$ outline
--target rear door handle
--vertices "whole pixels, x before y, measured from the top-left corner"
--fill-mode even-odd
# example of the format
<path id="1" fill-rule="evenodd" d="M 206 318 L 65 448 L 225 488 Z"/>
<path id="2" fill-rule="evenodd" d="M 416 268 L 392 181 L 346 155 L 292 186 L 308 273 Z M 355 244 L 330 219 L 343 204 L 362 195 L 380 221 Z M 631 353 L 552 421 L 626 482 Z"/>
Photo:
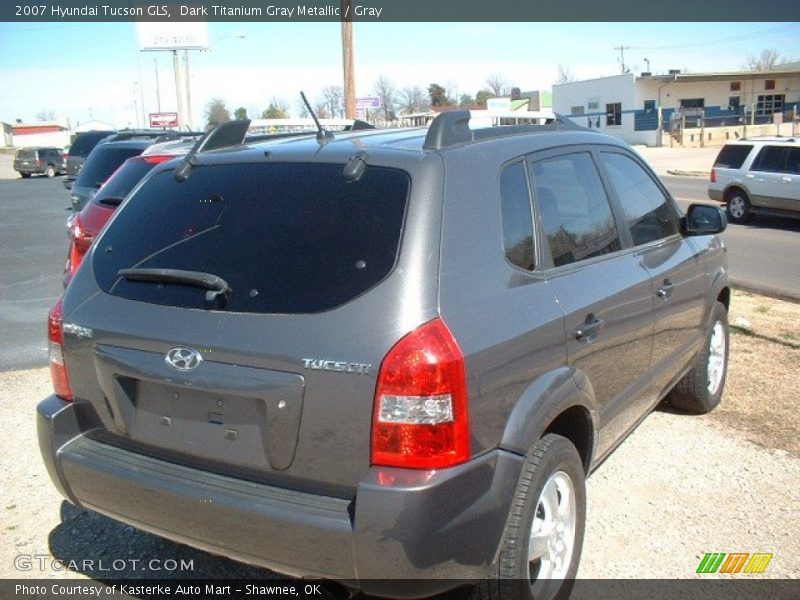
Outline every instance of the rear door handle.
<path id="1" fill-rule="evenodd" d="M 783 175 L 782 180 L 784 183 L 790 183 L 792 182 L 792 178 L 788 176 L 784 176 Z"/>
<path id="2" fill-rule="evenodd" d="M 580 341 L 590 341 L 597 336 L 604 323 L 603 320 L 597 319 L 591 312 L 586 318 L 584 323 L 574 330 L 575 338 Z"/>

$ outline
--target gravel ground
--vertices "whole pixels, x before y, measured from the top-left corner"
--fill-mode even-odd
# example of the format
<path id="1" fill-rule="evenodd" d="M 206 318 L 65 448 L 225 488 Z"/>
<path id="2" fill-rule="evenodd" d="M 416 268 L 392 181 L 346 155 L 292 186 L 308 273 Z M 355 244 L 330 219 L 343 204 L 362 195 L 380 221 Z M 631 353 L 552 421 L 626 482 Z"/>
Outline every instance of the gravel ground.
<path id="1" fill-rule="evenodd" d="M 766 449 L 742 440 L 710 416 L 692 417 L 659 411 L 649 416 L 642 424 L 593 475 L 588 482 L 589 502 L 585 546 L 579 574 L 580 578 L 692 578 L 705 552 L 771 552 L 775 556 L 762 577 L 797 578 L 800 573 L 800 460 L 782 450 Z M 77 571 L 39 569 L 37 558 L 29 571 L 15 569 L 15 558 L 21 555 L 40 555 L 66 561 L 101 560 L 107 565 L 117 559 L 158 559 L 193 560 L 194 571 L 172 574 L 185 577 L 269 577 L 267 572 L 163 540 L 101 516 L 77 509 L 62 501 L 50 481 L 39 456 L 33 416 L 36 403 L 51 391 L 47 369 L 0 373 L 0 421 L 5 425 L 0 447 L 3 484 L 0 495 L 3 516 L 0 537 L 0 578 L 69 577 L 108 576 L 88 566 L 77 564 Z M 145 567 L 119 572 L 117 576 L 162 577 L 167 573 Z"/>

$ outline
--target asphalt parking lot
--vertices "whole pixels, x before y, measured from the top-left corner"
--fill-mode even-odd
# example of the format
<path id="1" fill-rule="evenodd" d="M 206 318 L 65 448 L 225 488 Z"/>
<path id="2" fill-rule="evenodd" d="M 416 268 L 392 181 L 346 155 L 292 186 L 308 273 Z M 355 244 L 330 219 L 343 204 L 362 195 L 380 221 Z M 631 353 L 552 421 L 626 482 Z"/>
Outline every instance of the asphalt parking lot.
<path id="1" fill-rule="evenodd" d="M 65 223 L 68 216 L 69 194 L 62 184 L 62 178 L 34 177 L 30 179 L 9 178 L 5 164 L 0 163 L 0 341 L 0 370 L 16 369 L 44 365 L 46 360 L 46 318 L 49 310 L 62 292 L 61 277 L 68 247 Z"/>

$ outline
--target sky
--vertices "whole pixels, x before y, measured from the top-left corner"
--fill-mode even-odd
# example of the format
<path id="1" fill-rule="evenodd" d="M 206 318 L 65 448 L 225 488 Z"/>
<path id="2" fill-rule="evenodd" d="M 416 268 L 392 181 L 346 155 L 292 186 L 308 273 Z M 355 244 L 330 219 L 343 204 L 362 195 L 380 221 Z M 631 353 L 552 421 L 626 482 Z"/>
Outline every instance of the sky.
<path id="1" fill-rule="evenodd" d="M 457 97 L 486 87 L 486 78 L 495 73 L 524 91 L 550 89 L 561 65 L 578 80 L 620 74 L 620 53 L 614 47 L 625 46 L 625 65 L 636 73 L 648 69 L 657 75 L 673 68 L 694 73 L 741 70 L 749 57 L 769 48 L 778 51 L 782 59 L 800 61 L 800 23 L 354 23 L 356 96 L 372 96 L 377 76 L 384 75 L 398 88 L 439 83 Z M 157 112 L 159 95 L 161 111 L 175 111 L 175 81 L 170 52 L 139 52 L 135 23 L 33 23 L 0 23 L 0 122 L 33 122 L 41 112 L 52 113 L 74 126 L 91 119 L 106 121 L 117 127 L 142 126 L 145 113 Z M 214 96 L 222 99 L 230 111 L 245 106 L 250 116 L 262 113 L 274 96 L 286 102 L 293 116 L 299 116 L 299 91 L 303 89 L 314 103 L 326 85 L 342 85 L 341 28 L 337 23 L 208 23 L 209 52 L 190 51 L 190 76 L 194 127 L 202 127 L 206 105 Z"/>

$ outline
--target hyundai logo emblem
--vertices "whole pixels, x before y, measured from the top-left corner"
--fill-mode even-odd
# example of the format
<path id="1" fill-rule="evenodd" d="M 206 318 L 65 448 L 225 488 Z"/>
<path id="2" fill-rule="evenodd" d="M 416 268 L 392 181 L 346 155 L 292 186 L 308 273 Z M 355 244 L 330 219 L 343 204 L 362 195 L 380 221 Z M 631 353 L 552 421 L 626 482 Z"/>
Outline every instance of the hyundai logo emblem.
<path id="1" fill-rule="evenodd" d="M 195 369 L 202 361 L 202 357 L 199 352 L 187 347 L 177 347 L 168 351 L 165 357 L 167 364 L 180 371 L 187 371 Z"/>

